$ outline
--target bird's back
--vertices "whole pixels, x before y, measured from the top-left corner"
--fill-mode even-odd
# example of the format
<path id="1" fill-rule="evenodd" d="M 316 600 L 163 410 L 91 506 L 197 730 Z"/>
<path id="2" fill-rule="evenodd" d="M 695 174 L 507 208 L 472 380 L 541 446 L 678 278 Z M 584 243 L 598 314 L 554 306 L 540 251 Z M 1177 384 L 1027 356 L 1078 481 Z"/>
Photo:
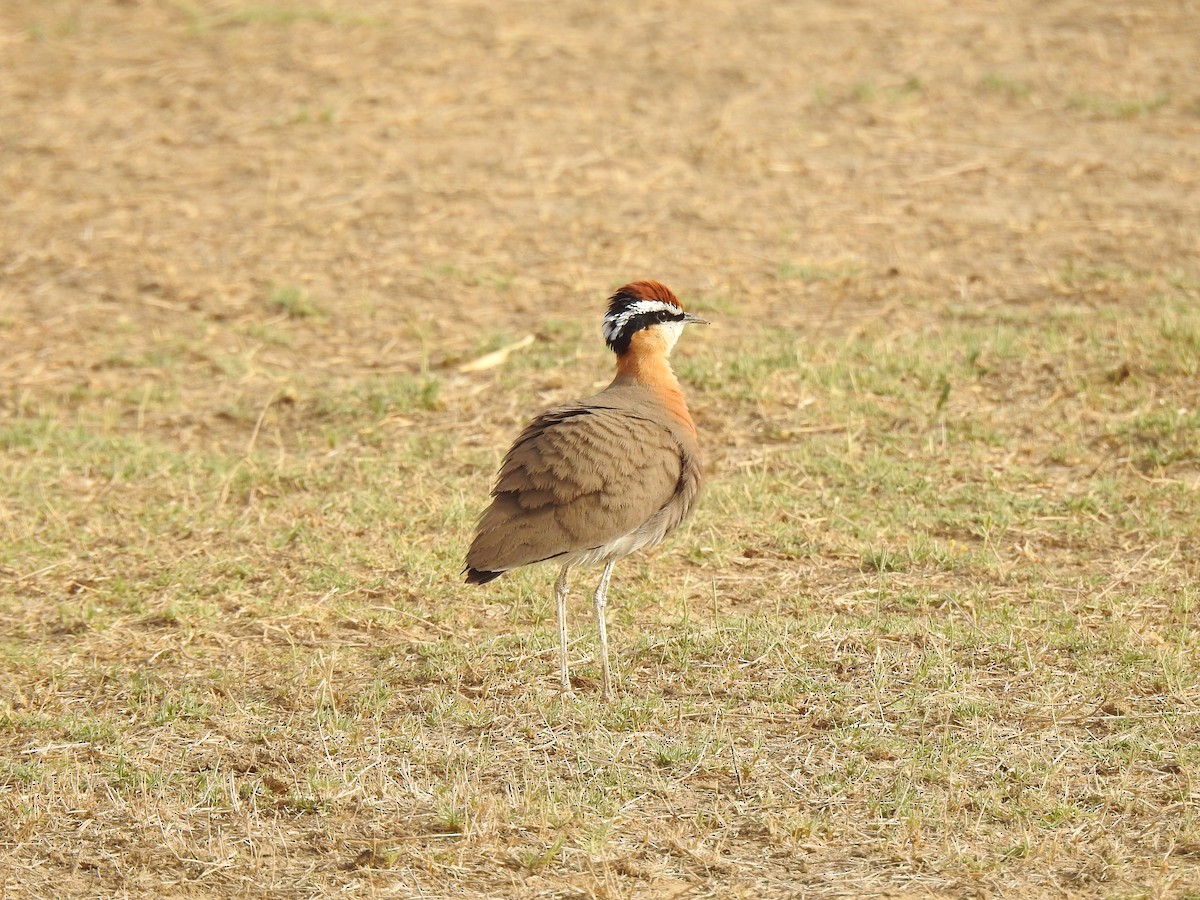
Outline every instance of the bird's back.
<path id="1" fill-rule="evenodd" d="M 589 399 L 550 410 L 531 422 L 516 440 L 503 461 L 489 508 L 483 513 L 467 556 L 468 581 L 483 583 L 512 568 L 543 561 L 592 562 L 617 558 L 660 541 L 690 513 L 700 489 L 701 471 L 695 432 L 681 398 L 677 404 L 658 387 L 620 376 L 607 389 Z"/>

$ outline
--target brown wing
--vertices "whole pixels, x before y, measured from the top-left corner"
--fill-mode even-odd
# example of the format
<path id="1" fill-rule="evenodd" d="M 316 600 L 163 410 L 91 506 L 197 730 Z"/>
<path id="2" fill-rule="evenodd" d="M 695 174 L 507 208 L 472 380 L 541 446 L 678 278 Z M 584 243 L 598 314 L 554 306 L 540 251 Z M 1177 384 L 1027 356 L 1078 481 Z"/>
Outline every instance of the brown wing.
<path id="1" fill-rule="evenodd" d="M 467 569 L 489 574 L 599 546 L 632 532 L 669 504 L 679 491 L 684 470 L 688 466 L 687 453 L 668 427 L 620 408 L 589 406 L 562 408 L 545 413 L 527 427 L 505 457 L 493 493 L 493 502 L 482 516 L 467 558 Z"/>

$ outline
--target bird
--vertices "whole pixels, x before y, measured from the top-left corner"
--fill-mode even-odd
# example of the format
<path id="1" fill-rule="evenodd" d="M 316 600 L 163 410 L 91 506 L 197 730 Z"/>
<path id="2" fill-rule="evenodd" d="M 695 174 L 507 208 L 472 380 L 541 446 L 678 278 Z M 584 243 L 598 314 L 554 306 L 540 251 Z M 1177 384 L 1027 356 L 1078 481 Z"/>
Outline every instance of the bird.
<path id="1" fill-rule="evenodd" d="M 567 658 L 567 603 L 569 570 L 576 565 L 605 565 L 594 595 L 604 701 L 613 699 L 605 614 L 609 581 L 617 561 L 639 550 L 658 544 L 693 512 L 703 484 L 702 461 L 696 428 L 668 357 L 687 324 L 711 324 L 685 309 L 672 290 L 655 280 L 639 280 L 623 286 L 610 297 L 602 328 L 606 345 L 616 356 L 616 373 L 611 383 L 594 396 L 547 410 L 527 424 L 503 458 L 488 505 L 479 518 L 462 570 L 467 583 L 482 585 L 511 570 L 542 562 L 561 566 L 554 585 L 562 695 L 573 697 Z"/>

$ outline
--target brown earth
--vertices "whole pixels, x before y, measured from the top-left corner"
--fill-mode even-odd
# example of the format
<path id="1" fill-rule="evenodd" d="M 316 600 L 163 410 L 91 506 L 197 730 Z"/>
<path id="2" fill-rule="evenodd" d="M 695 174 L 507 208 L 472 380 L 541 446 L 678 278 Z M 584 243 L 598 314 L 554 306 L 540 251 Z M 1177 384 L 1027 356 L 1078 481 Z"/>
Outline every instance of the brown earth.
<path id="1" fill-rule="evenodd" d="M 588 318 L 608 287 L 649 273 L 687 297 L 719 292 L 732 298 L 740 321 L 824 322 L 907 297 L 1013 304 L 1067 301 L 1052 286 L 1064 266 L 1195 271 L 1200 204 L 1195 11 L 1189 4 L 1008 4 L 1002 11 L 962 4 L 621 4 L 602 11 L 571 4 L 440 4 L 436 12 L 364 2 L 347 7 L 115 2 L 9 3 L 3 9 L 2 299 L 10 352 L 1 363 L 6 381 L 35 395 L 73 381 L 120 382 L 129 373 L 82 350 L 100 346 L 127 355 L 182 334 L 197 394 L 183 403 L 202 431 L 217 420 L 206 413 L 307 359 L 336 375 L 447 360 L 469 351 L 481 329 L 532 330 L 543 312 Z M 212 378 L 211 347 L 248 346 L 243 326 L 272 317 L 267 297 L 272 284 L 303 287 L 331 317 L 325 329 L 296 331 L 291 349 L 262 348 L 254 372 L 234 383 Z M 784 260 L 862 272 L 851 298 L 823 286 L 801 293 L 778 273 Z M 1115 285 L 1089 303 L 1132 301 Z"/>

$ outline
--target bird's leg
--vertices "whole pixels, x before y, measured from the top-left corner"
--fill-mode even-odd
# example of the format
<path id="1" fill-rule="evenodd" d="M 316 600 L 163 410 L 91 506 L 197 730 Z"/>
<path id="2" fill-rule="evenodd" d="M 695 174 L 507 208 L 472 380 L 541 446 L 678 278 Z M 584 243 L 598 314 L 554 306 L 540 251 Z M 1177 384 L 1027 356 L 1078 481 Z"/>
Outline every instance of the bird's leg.
<path id="1" fill-rule="evenodd" d="M 560 656 L 561 689 L 564 695 L 570 696 L 572 692 L 568 669 L 567 614 L 567 602 L 568 586 L 567 577 L 569 566 L 563 566 L 554 586 L 556 606 L 556 611 L 559 634 Z"/>
<path id="2" fill-rule="evenodd" d="M 602 694 L 604 700 L 611 700 L 612 696 L 605 613 L 609 579 L 615 565 L 615 559 L 607 563 L 596 591 L 594 600 L 597 620 L 601 662 L 602 684 Z"/>

